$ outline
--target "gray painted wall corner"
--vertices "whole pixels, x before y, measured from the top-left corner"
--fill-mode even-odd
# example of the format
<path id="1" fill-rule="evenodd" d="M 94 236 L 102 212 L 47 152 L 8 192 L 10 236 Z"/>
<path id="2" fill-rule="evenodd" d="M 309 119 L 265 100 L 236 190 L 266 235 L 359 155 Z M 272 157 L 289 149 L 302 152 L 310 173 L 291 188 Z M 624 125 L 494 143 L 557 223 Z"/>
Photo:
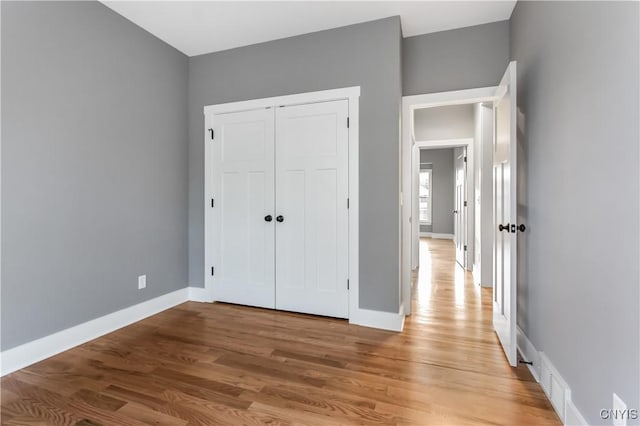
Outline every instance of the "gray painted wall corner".
<path id="1" fill-rule="evenodd" d="M 97 2 L 2 2 L 2 10 L 2 292 L 2 351 L 186 286 L 187 279 L 186 150 L 187 57 Z M 137 275 L 147 274 L 148 288 L 137 291 Z"/>

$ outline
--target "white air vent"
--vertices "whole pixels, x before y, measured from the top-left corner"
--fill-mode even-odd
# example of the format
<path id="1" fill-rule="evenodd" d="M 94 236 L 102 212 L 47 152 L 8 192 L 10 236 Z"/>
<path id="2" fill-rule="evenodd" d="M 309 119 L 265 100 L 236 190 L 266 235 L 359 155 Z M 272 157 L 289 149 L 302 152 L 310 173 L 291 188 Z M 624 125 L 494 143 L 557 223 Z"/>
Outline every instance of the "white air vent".
<path id="1" fill-rule="evenodd" d="M 543 389 L 560 418 L 564 424 L 566 411 L 565 408 L 567 403 L 571 398 L 570 388 L 550 362 L 544 353 L 540 352 L 540 383 Z"/>

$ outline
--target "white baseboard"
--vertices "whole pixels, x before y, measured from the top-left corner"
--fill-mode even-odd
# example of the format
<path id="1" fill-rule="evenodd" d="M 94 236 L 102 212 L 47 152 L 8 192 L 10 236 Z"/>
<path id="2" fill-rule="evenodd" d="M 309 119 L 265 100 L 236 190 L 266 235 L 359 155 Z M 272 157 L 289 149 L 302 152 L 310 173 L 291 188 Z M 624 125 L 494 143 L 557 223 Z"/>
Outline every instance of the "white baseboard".
<path id="1" fill-rule="evenodd" d="M 580 412 L 576 406 L 574 405 L 572 400 L 568 400 L 566 410 L 564 421 L 565 426 L 587 426 L 589 425 Z"/>
<path id="2" fill-rule="evenodd" d="M 518 325 L 516 332 L 516 337 L 518 350 L 523 360 L 527 362 L 532 362 L 534 365 L 527 365 L 529 370 L 536 381 L 539 382 L 539 354 L 537 350 L 524 333 Z"/>
<path id="3" fill-rule="evenodd" d="M 403 306 L 398 313 L 393 313 L 364 309 L 359 309 L 355 312 L 350 312 L 349 323 L 369 327 L 392 331 L 400 332 L 403 330 L 405 317 Z"/>
<path id="4" fill-rule="evenodd" d="M 572 401 L 573 400 L 568 400 L 566 405 L 566 409 L 564 425 L 567 426 L 588 426 L 588 422 L 584 418 Z"/>
<path id="5" fill-rule="evenodd" d="M 571 396 L 571 389 L 555 367 L 544 353 L 537 350 L 521 329 L 517 326 L 517 340 L 518 350 L 522 358 L 526 361 L 534 363 L 528 366 L 533 376 L 540 384 L 545 394 L 564 425 L 569 426 L 582 426 L 587 424 L 584 418 L 572 401 Z"/>
<path id="6" fill-rule="evenodd" d="M 213 302 L 213 297 L 209 295 L 209 294 L 205 288 L 195 287 L 188 287 L 188 292 L 189 290 L 188 296 L 190 301 L 201 302 Z"/>
<path id="7" fill-rule="evenodd" d="M 189 288 L 183 288 L 175 291 L 81 324 L 7 350 L 0 353 L 0 375 L 3 376 L 94 339 L 136 322 L 187 301 L 189 296 Z"/>
<path id="8" fill-rule="evenodd" d="M 420 232 L 420 237 L 424 237 L 438 239 L 448 239 L 453 240 L 455 235 L 451 234 L 435 233 L 429 232 Z"/>
<path id="9" fill-rule="evenodd" d="M 6 375 L 82 344 L 166 310 L 187 301 L 206 302 L 211 302 L 212 298 L 204 288 L 187 287 L 175 291 L 72 327 L 4 351 L 0 353 L 0 376 Z M 392 313 L 362 309 L 358 309 L 350 319 L 350 323 L 370 327 L 394 331 L 402 331 L 405 317 L 402 308 L 400 313 Z"/>

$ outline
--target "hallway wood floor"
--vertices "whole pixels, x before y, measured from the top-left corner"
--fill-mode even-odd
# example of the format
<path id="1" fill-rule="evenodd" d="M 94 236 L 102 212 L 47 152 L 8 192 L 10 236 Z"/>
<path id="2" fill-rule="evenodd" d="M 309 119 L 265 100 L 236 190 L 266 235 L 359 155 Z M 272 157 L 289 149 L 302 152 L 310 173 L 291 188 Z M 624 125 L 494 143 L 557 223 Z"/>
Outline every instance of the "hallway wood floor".
<path id="1" fill-rule="evenodd" d="M 473 286 L 471 276 L 456 265 L 452 241 L 425 239 L 421 241 L 421 265 L 413 303 L 413 316 L 407 319 L 404 332 L 400 334 L 350 325 L 345 321 L 222 304 L 187 303 L 4 377 L 1 381 L 1 423 L 8 425 L 95 425 L 100 424 L 123 425 L 161 424 L 176 425 L 303 424 L 313 425 L 358 424 L 413 425 L 522 424 L 561 424 L 540 388 L 525 367 L 510 369 L 491 327 L 491 291 Z"/>

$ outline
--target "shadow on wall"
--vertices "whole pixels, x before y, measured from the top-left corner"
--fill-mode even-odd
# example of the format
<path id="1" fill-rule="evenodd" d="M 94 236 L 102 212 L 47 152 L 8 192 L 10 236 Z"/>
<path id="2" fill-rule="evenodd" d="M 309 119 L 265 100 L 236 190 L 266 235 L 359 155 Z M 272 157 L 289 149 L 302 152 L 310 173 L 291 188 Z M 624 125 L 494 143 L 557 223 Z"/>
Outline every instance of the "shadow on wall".
<path id="1" fill-rule="evenodd" d="M 524 224 L 528 226 L 529 209 L 528 198 L 527 159 L 527 144 L 525 126 L 525 116 L 522 111 L 518 107 L 517 126 L 517 158 L 518 168 L 517 172 L 518 220 L 518 224 Z M 522 232 L 518 234 L 517 245 L 517 251 L 518 255 L 517 262 L 518 267 L 517 272 L 517 325 L 524 330 L 527 330 L 529 314 L 527 300 L 529 300 L 529 288 L 527 278 L 529 275 L 529 266 L 527 258 L 529 243 L 528 236 L 528 232 Z"/>

